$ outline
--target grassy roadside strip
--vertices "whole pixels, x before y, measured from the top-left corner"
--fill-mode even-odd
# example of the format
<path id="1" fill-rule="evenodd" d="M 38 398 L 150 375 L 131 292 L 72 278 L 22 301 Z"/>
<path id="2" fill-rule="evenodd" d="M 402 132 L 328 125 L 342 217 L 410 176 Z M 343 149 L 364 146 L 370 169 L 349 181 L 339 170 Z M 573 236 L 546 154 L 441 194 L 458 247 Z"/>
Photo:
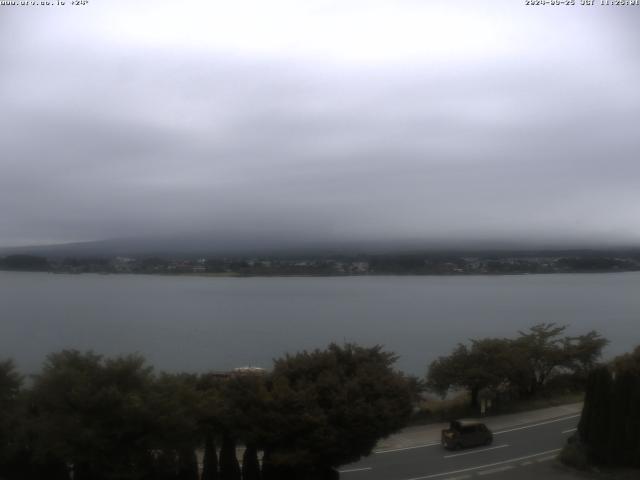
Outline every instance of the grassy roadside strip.
<path id="1" fill-rule="evenodd" d="M 584 392 L 573 392 L 548 396 L 542 396 L 530 399 L 514 400 L 506 403 L 495 405 L 482 415 L 478 409 L 469 407 L 469 394 L 461 393 L 451 398 L 443 399 L 428 399 L 419 404 L 410 421 L 409 426 L 418 426 L 446 422 L 453 418 L 462 418 L 469 417 L 476 418 L 481 416 L 487 417 L 506 414 L 516 413 L 582 402 L 584 398 Z"/>

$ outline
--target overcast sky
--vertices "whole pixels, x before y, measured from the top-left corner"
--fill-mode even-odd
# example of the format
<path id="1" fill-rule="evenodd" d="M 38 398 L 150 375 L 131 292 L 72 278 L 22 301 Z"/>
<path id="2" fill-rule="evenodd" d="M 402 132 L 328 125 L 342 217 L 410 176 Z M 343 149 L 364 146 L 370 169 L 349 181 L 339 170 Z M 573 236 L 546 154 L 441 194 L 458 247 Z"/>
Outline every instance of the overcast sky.
<path id="1" fill-rule="evenodd" d="M 90 0 L 88 6 L 0 6 L 0 246 L 36 244 L 201 231 L 236 232 L 238 236 L 300 232 L 333 240 L 491 240 L 568 244 L 640 244 L 640 7 L 525 6 L 523 1 L 470 2 L 393 0 L 283 1 L 146 1 Z"/>

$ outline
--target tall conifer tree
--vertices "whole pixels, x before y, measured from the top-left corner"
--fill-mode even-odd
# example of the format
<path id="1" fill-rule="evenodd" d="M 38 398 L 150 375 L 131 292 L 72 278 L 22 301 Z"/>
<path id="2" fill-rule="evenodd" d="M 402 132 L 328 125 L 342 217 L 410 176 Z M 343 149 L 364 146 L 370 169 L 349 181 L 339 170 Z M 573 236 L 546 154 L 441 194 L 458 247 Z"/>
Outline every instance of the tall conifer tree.
<path id="1" fill-rule="evenodd" d="M 257 455 L 257 448 L 252 445 L 248 445 L 245 451 L 243 456 L 242 475 L 242 480 L 260 480 L 260 467 Z"/>
<path id="2" fill-rule="evenodd" d="M 218 480 L 219 477 L 218 472 L 218 460 L 216 451 L 215 440 L 212 434 L 208 433 L 205 439 L 205 445 L 203 461 L 203 468 L 201 480 Z"/>
<path id="3" fill-rule="evenodd" d="M 223 437 L 221 450 L 220 453 L 220 474 L 219 476 L 220 480 L 241 480 L 241 472 L 238 460 L 236 454 L 236 443 L 230 434 L 226 433 Z"/>

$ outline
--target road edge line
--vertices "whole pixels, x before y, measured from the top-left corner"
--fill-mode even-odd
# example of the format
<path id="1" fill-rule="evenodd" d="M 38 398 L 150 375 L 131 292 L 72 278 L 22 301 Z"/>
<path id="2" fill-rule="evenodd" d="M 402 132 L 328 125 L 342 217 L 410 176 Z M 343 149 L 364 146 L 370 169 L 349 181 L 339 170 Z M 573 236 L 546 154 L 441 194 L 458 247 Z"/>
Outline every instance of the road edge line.
<path id="1" fill-rule="evenodd" d="M 500 465 L 516 462 L 530 458 L 552 453 L 556 453 L 562 450 L 561 448 L 558 449 L 550 450 L 534 454 L 511 459 L 507 460 L 484 465 L 453 471 L 434 474 L 423 476 L 409 478 L 403 480 L 424 480 L 443 476 L 448 475 L 453 475 L 458 473 L 462 473 L 495 466 Z"/>

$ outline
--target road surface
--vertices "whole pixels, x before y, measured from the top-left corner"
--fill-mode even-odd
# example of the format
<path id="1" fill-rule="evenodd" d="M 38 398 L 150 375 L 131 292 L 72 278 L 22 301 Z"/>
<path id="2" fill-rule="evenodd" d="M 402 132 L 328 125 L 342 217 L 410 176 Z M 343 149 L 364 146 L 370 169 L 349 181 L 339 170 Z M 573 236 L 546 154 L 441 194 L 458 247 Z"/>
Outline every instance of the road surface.
<path id="1" fill-rule="evenodd" d="M 516 478 L 520 480 L 526 478 L 552 478 L 540 472 L 541 465 L 553 461 L 568 438 L 576 429 L 579 418 L 578 413 L 532 423 L 517 425 L 494 431 L 494 440 L 491 446 L 467 449 L 459 451 L 450 451 L 443 449 L 439 442 L 433 442 L 422 445 L 379 451 L 360 461 L 340 469 L 342 480 L 467 480 L 477 479 L 498 480 Z"/>

